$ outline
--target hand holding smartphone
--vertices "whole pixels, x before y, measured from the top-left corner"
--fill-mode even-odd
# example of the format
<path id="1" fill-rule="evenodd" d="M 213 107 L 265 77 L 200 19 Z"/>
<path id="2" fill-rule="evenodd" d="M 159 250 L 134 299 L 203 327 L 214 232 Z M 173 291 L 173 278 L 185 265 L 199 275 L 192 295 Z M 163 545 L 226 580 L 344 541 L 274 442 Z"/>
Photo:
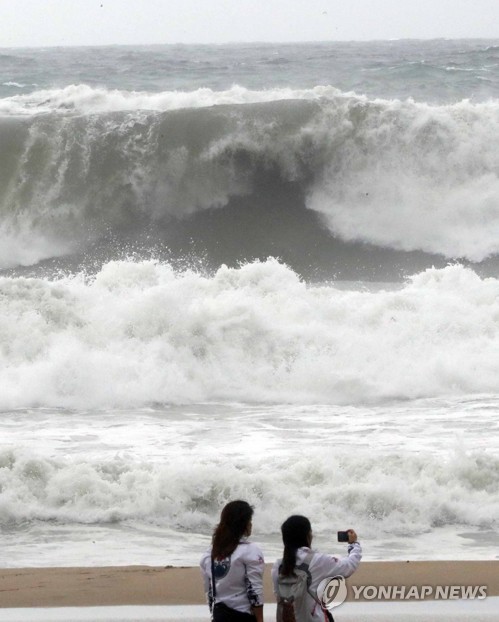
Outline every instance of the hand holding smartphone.
<path id="1" fill-rule="evenodd" d="M 350 542 L 354 542 L 357 540 L 357 536 L 354 530 L 350 529 L 351 530 L 342 531 L 338 531 L 337 534 L 338 542 L 342 542 L 346 543 Z"/>

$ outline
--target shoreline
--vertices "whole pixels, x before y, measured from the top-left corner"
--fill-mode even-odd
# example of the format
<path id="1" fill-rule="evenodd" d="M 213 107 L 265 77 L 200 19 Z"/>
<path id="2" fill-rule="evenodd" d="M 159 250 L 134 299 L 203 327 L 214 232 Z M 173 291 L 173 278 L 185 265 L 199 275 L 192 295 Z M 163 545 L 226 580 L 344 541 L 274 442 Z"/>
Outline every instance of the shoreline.
<path id="1" fill-rule="evenodd" d="M 133 605 L 205 605 L 205 600 L 199 567 L 182 567 L 130 566 L 84 567 L 12 568 L 0 569 L 0 608 L 49 607 L 79 607 Z M 429 586 L 433 589 L 425 599 L 434 601 L 436 586 L 486 586 L 486 597 L 499 596 L 499 560 L 467 561 L 386 561 L 362 562 L 358 570 L 347 582 L 349 587 L 347 602 L 354 599 L 354 589 L 363 586 L 395 586 L 409 588 L 416 585 L 420 595 L 422 586 Z M 265 603 L 274 603 L 270 574 L 271 564 L 266 564 L 264 577 Z M 373 602 L 378 598 L 364 599 L 361 595 L 355 600 Z"/>

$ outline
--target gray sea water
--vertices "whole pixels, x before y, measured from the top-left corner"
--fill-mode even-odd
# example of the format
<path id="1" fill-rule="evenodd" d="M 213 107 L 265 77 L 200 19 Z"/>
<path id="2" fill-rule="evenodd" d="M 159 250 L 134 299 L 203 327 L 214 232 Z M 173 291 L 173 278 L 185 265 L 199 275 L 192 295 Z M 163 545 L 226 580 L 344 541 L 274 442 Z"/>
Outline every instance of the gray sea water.
<path id="1" fill-rule="evenodd" d="M 410 98 L 431 104 L 454 103 L 465 98 L 483 102 L 499 95 L 497 67 L 499 53 L 497 40 L 440 40 L 410 40 L 362 42 L 334 42 L 291 44 L 180 45 L 132 47 L 128 46 L 61 48 L 0 49 L 2 66 L 2 81 L 0 95 L 4 97 L 29 93 L 41 89 L 63 88 L 71 84 L 87 84 L 91 87 L 156 93 L 166 91 L 190 91 L 202 88 L 224 91 L 236 84 L 252 90 L 283 88 L 303 89 L 323 85 L 331 85 L 345 92 L 353 91 L 371 98 L 398 99 Z"/>
<path id="2" fill-rule="evenodd" d="M 279 525 L 290 513 L 309 514 L 319 548 L 340 552 L 332 537 L 336 530 L 353 526 L 361 536 L 368 559 L 497 558 L 499 502 L 499 236 L 499 41 L 435 41 L 313 44 L 17 49 L 0 49 L 0 540 L 3 566 L 150 563 L 194 564 L 207 543 L 221 507 L 229 498 L 247 498 L 255 507 L 254 533 L 271 559 L 279 553 Z"/>

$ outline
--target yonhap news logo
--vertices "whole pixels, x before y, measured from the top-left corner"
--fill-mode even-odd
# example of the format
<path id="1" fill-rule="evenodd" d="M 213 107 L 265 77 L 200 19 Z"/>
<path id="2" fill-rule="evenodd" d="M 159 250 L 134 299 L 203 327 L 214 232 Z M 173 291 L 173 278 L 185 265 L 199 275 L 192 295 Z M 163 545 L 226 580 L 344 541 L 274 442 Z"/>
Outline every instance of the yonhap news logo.
<path id="1" fill-rule="evenodd" d="M 330 610 L 342 604 L 345 600 L 347 596 L 347 588 L 345 578 L 340 575 L 333 577 L 327 577 L 321 581 L 317 588 L 317 595 L 321 603 L 324 608 Z"/>
<path id="2" fill-rule="evenodd" d="M 421 585 L 403 586 L 386 585 L 384 586 L 352 586 L 354 600 L 362 599 L 367 600 L 422 600 L 426 599 L 441 600 L 484 600 L 487 596 L 487 586 L 452 585 L 438 586 Z"/>
<path id="3" fill-rule="evenodd" d="M 417 585 L 408 586 L 382 585 L 353 585 L 351 588 L 352 600 L 422 600 L 426 599 L 441 600 L 484 600 L 487 596 L 487 586 L 453 585 L 439 586 Z M 323 579 L 317 587 L 317 596 L 323 608 L 330 610 L 340 605 L 346 600 L 348 593 L 346 582 L 344 576 L 336 576 Z"/>

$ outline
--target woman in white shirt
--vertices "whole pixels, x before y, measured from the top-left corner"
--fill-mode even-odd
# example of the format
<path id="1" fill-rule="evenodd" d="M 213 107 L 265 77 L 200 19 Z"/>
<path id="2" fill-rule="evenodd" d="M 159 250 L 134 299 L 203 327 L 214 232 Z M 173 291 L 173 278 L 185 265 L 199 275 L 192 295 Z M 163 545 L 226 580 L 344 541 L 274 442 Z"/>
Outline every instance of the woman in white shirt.
<path id="1" fill-rule="evenodd" d="M 293 612 L 296 622 L 324 622 L 332 619 L 328 611 L 322 609 L 318 598 L 313 598 L 317 593 L 317 588 L 323 579 L 337 576 L 348 577 L 354 573 L 360 563 L 362 555 L 362 550 L 354 530 L 348 530 L 348 555 L 344 557 L 339 557 L 314 551 L 310 548 L 312 541 L 312 528 L 309 520 L 303 516 L 295 515 L 288 518 L 281 527 L 284 549 L 282 560 L 276 560 L 272 570 L 272 576 L 274 587 L 274 592 L 277 593 L 279 575 L 288 577 L 293 575 L 295 569 L 303 564 L 308 564 L 307 570 L 310 574 L 308 589 L 304 594 L 300 602 L 294 602 Z M 286 606 L 278 605 L 277 616 L 279 621 L 287 617 Z"/>
<path id="2" fill-rule="evenodd" d="M 213 534 L 212 545 L 201 558 L 200 565 L 203 577 L 205 590 L 213 622 L 263 622 L 263 582 L 264 560 L 263 553 L 258 545 L 247 540 L 251 534 L 253 509 L 246 501 L 237 500 L 230 502 L 223 508 L 219 522 Z"/>

